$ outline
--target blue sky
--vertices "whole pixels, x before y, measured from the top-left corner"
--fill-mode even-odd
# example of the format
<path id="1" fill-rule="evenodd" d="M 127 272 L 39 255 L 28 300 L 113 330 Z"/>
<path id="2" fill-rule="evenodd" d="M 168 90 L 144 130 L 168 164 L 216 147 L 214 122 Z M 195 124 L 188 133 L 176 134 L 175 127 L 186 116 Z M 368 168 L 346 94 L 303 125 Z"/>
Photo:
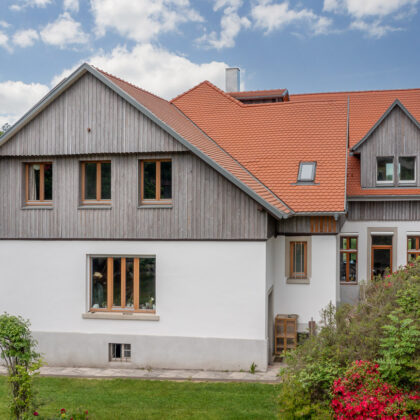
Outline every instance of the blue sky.
<path id="1" fill-rule="evenodd" d="M 291 93 L 324 91 L 411 88 L 420 87 L 420 0 L 319 0 L 305 1 L 259 0 L 3 0 L 0 18 L 0 126 L 6 122 L 13 123 L 50 89 L 84 61 L 91 63 L 168 99 L 206 79 L 224 88 L 224 70 L 228 65 L 241 67 L 242 89 L 261 89 L 288 88 Z"/>

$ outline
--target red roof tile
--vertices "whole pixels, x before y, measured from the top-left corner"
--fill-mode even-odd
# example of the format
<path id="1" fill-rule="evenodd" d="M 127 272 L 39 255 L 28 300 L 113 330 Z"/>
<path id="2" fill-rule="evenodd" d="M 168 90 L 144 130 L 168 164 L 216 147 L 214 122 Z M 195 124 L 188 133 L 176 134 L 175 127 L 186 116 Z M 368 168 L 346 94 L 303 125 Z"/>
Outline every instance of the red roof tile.
<path id="1" fill-rule="evenodd" d="M 303 102 L 307 103 L 312 101 L 349 100 L 349 142 L 350 148 L 356 145 L 369 131 L 388 109 L 397 98 L 418 122 L 420 122 L 420 89 L 408 89 L 406 90 L 366 91 L 354 92 L 343 92 L 323 93 L 290 95 L 290 102 Z M 360 160 L 355 156 L 348 156 L 348 174 L 347 193 L 349 197 L 354 196 L 383 195 L 416 195 L 420 194 L 420 189 L 362 189 L 360 181 Z"/>
<path id="2" fill-rule="evenodd" d="M 207 82 L 203 82 L 187 93 L 176 98 L 172 102 L 196 124 L 231 155 L 296 212 L 343 212 L 345 204 L 345 173 L 347 118 L 347 101 L 343 100 L 291 103 L 293 102 L 243 105 L 231 100 L 231 96 Z M 296 185 L 300 161 L 317 161 L 315 185 Z"/>

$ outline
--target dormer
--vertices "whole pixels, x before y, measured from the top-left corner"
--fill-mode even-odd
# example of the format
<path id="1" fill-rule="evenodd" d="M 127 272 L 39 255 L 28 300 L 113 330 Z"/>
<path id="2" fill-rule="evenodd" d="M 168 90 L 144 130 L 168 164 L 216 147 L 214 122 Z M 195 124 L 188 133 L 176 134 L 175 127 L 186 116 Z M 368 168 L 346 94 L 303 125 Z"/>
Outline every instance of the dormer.
<path id="1" fill-rule="evenodd" d="M 410 113 L 401 102 L 397 99 L 363 138 L 351 149 L 352 153 L 360 158 L 361 188 L 375 188 L 379 189 L 390 188 L 407 188 L 420 186 L 420 124 Z"/>

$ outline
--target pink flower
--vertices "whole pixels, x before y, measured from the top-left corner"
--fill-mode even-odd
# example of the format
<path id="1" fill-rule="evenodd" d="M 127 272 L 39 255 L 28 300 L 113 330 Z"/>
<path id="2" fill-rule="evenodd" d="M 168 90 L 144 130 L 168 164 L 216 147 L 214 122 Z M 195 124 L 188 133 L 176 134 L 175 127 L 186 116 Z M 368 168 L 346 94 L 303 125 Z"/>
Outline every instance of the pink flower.
<path id="1" fill-rule="evenodd" d="M 39 414 L 36 410 L 35 412 L 33 412 L 34 417 L 35 416 L 39 416 Z"/>

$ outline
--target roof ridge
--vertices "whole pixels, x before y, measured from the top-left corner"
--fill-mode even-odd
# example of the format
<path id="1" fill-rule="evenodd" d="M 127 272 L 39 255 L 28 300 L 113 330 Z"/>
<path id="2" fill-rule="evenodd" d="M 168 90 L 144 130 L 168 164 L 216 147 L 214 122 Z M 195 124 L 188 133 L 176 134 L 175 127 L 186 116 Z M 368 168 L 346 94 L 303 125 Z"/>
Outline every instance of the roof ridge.
<path id="1" fill-rule="evenodd" d="M 232 95 L 238 95 L 248 93 L 266 92 L 283 91 L 283 92 L 287 90 L 286 88 L 279 88 L 277 89 L 268 89 L 250 90 L 240 91 L 230 92 L 226 92 L 227 94 Z"/>
<path id="2" fill-rule="evenodd" d="M 195 85 L 189 89 L 181 93 L 169 101 L 171 103 L 173 103 L 179 99 L 192 91 L 196 89 L 207 82 L 207 80 L 200 82 L 199 84 Z"/>
<path id="3" fill-rule="evenodd" d="M 215 85 L 208 81 L 206 81 L 202 83 L 205 83 L 209 85 L 209 86 L 215 90 L 220 94 L 221 94 L 225 97 L 233 102 L 237 105 L 242 106 L 240 107 L 244 107 L 247 106 L 240 101 L 234 98 L 228 93 L 224 91 Z"/>
<path id="4" fill-rule="evenodd" d="M 138 86 L 119 77 L 103 70 L 93 65 L 91 66 L 100 72 L 105 75 L 116 79 L 131 86 L 136 89 L 155 97 L 166 102 L 168 102 L 167 100 L 153 93 Z"/>
<path id="5" fill-rule="evenodd" d="M 342 91 L 318 92 L 300 93 L 288 94 L 292 97 L 294 96 L 315 95 L 322 95 L 335 94 L 366 93 L 380 93 L 399 92 L 416 91 L 420 91 L 420 88 L 409 88 L 405 89 L 387 89 L 365 90 Z"/>

